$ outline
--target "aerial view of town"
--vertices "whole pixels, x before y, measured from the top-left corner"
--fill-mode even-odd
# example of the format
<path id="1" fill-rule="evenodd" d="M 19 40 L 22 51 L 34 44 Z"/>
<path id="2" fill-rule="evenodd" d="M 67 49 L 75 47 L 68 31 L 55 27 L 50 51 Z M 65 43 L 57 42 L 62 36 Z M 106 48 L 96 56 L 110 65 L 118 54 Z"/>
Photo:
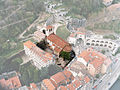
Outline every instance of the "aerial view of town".
<path id="1" fill-rule="evenodd" d="M 0 0 L 0 90 L 120 90 L 120 0 Z"/>

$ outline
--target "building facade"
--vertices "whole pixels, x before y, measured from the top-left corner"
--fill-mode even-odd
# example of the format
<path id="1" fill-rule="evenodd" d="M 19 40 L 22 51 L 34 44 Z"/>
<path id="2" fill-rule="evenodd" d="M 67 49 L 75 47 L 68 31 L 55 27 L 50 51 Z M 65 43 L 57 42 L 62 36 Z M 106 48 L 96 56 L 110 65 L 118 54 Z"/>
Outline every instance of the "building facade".
<path id="1" fill-rule="evenodd" d="M 54 64 L 55 62 L 52 54 L 49 53 L 44 51 L 38 47 L 33 43 L 30 41 L 28 41 L 24 43 L 24 47 L 25 53 L 28 57 L 29 55 L 29 59 L 30 58 L 32 63 L 39 69 L 41 69 L 43 67 L 47 67 L 51 64 Z"/>
<path id="2" fill-rule="evenodd" d="M 95 76 L 96 74 L 103 73 L 103 74 L 107 72 L 107 68 L 109 67 L 112 62 L 110 59 L 101 53 L 94 50 L 90 48 L 88 48 L 88 49 L 82 52 L 81 53 L 78 57 L 78 59 L 82 58 L 81 61 L 87 68 L 87 69 L 92 76 Z"/>
<path id="3" fill-rule="evenodd" d="M 47 26 L 42 28 L 38 26 L 37 25 L 37 30 L 39 30 L 44 34 L 47 36 L 48 36 L 53 33 L 54 33 L 54 27 L 49 25 Z"/>

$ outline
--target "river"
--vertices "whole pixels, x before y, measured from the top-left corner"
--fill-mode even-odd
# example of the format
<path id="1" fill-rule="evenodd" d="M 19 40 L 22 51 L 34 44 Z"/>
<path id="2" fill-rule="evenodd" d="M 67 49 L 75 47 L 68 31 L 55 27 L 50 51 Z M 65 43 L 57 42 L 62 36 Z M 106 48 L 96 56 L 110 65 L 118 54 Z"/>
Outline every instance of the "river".
<path id="1" fill-rule="evenodd" d="M 111 88 L 110 90 L 120 90 L 120 76 L 119 78 Z"/>

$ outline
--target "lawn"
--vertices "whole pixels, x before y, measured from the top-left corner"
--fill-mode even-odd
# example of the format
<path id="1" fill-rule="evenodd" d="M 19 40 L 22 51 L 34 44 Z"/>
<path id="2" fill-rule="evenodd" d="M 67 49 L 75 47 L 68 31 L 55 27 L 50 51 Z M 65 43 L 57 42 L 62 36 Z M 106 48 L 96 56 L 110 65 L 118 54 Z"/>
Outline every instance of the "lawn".
<path id="1" fill-rule="evenodd" d="M 61 26 L 57 29 L 56 34 L 57 35 L 62 38 L 62 39 L 67 40 L 67 38 L 70 34 L 70 33 L 66 27 L 67 26 Z"/>

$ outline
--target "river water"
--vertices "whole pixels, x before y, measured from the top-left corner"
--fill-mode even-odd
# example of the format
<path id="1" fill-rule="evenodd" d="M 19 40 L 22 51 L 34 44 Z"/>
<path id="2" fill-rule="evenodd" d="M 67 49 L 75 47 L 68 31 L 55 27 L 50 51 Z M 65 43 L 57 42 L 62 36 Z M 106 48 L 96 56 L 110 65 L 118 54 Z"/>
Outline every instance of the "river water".
<path id="1" fill-rule="evenodd" d="M 111 88 L 110 90 L 120 90 L 120 77 Z"/>

